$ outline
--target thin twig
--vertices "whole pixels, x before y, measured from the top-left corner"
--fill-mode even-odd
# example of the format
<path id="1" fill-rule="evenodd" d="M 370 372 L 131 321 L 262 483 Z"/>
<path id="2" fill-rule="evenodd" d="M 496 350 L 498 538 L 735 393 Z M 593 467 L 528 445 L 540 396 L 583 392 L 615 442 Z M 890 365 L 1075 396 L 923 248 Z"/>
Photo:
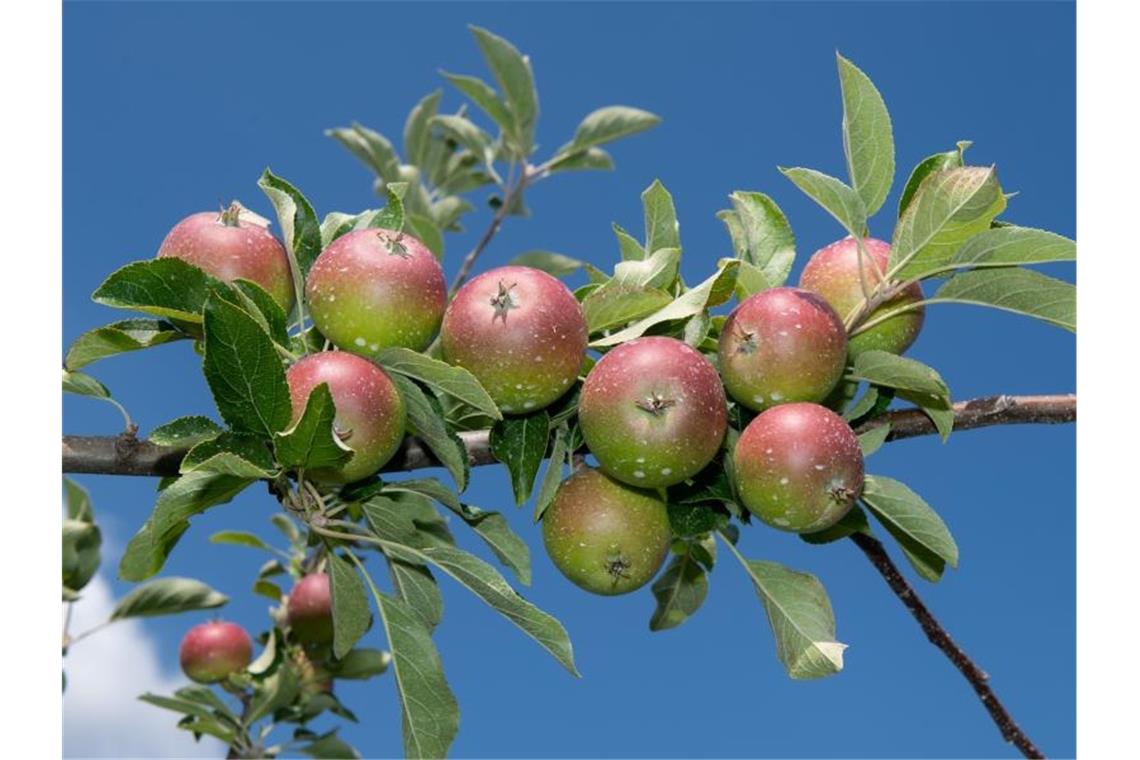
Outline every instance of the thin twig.
<path id="1" fill-rule="evenodd" d="M 449 290 L 449 296 L 453 297 L 468 277 L 478 258 L 499 230 L 509 213 L 510 208 L 516 197 L 521 196 L 532 176 L 525 164 L 520 172 L 517 181 L 512 178 L 515 167 L 512 163 L 507 183 L 504 188 L 502 203 L 496 211 L 488 227 L 474 248 L 466 255 L 454 280 Z"/>
<path id="2" fill-rule="evenodd" d="M 1043 754 L 1022 730 L 999 699 L 989 684 L 989 677 L 950 636 L 921 600 L 893 562 L 880 541 L 864 533 L 855 533 L 850 537 L 882 576 L 892 590 L 920 625 L 930 642 L 943 653 L 968 681 L 1007 742 L 1014 744 L 1026 758 L 1044 758 Z"/>
<path id="3" fill-rule="evenodd" d="M 63 436 L 63 471 L 70 473 L 151 476 L 176 476 L 187 448 L 161 446 L 145 440 L 134 440 L 130 446 L 122 446 L 117 436 Z M 1076 395 L 1014 396 L 1002 395 L 974 399 L 954 404 L 956 431 L 992 426 L 1023 423 L 1056 424 L 1073 422 L 1076 417 Z M 909 408 L 889 412 L 862 424 L 855 431 L 860 432 L 888 423 L 892 426 L 887 440 L 896 440 L 937 433 L 929 417 L 921 409 Z M 400 472 L 443 466 L 422 440 L 409 436 L 384 468 L 384 472 Z M 498 463 L 490 452 L 489 430 L 459 432 L 472 467 Z"/>

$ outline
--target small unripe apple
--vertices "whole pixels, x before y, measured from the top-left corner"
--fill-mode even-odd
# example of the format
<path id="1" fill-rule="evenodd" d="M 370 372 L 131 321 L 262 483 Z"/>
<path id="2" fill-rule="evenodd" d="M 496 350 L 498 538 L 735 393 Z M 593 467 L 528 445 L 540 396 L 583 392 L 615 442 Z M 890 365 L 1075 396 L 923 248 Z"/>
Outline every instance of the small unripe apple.
<path id="1" fill-rule="evenodd" d="M 405 405 L 394 384 L 384 371 L 367 359 L 342 351 L 324 351 L 307 356 L 289 368 L 286 374 L 291 396 L 294 424 L 301 417 L 313 388 L 327 382 L 336 411 L 334 432 L 344 444 L 353 450 L 353 456 L 340 468 L 324 468 L 306 472 L 306 476 L 318 481 L 344 483 L 356 481 L 375 473 L 392 457 L 400 445 L 405 432 L 406 414 Z"/>
<path id="2" fill-rule="evenodd" d="M 232 622 L 212 621 L 197 625 L 189 630 L 181 641 L 179 652 L 180 663 L 185 675 L 199 683 L 214 683 L 245 669 L 252 660 L 252 640 L 243 627 Z"/>
<path id="3" fill-rule="evenodd" d="M 334 690 L 334 678 L 322 664 L 314 661 L 310 655 L 311 653 L 299 648 L 292 648 L 291 657 L 299 677 L 301 692 L 306 696 L 312 697 L 321 694 L 332 694 Z"/>
<path id="4" fill-rule="evenodd" d="M 594 469 L 582 467 L 562 484 L 542 518 L 544 545 L 552 561 L 564 576 L 583 589 L 602 595 L 616 595 L 634 591 L 650 581 L 663 564 L 671 543 L 671 532 L 666 506 L 656 494 L 627 486 Z"/>
<path id="5" fill-rule="evenodd" d="M 583 385 L 579 405 L 579 420 L 585 441 L 604 472 L 628 484 L 643 487 L 662 487 L 676 484 L 696 474 L 714 458 L 723 440 L 727 425 L 727 400 L 717 371 L 703 355 L 680 340 L 655 336 L 636 339 L 612 349 L 591 369 Z"/>
<path id="6" fill-rule="evenodd" d="M 240 278 L 253 282 L 265 289 L 287 314 L 295 304 L 295 292 L 288 256 L 283 246 L 266 227 L 241 217 L 242 207 L 236 202 L 223 211 L 195 213 L 178 222 L 165 237 L 158 251 L 158 258 L 172 257 L 180 259 L 223 281 L 229 282 Z"/>
<path id="7" fill-rule="evenodd" d="M 588 337 L 586 324 L 581 307 L 567 287 L 551 275 L 531 267 L 505 266 L 484 273 L 472 279 L 459 290 L 444 317 L 441 332 L 443 354 L 448 363 L 465 368 L 475 376 L 504 413 L 523 414 L 546 407 L 564 394 L 578 377 L 585 355 Z"/>
<path id="8" fill-rule="evenodd" d="M 779 287 L 757 293 L 738 305 L 725 323 L 720 337 L 718 353 L 721 373 L 729 393 L 742 405 L 757 411 L 782 403 L 798 401 L 822 401 L 842 378 L 847 359 L 847 337 L 841 320 L 832 307 L 819 295 L 799 288 Z"/>
<path id="9" fill-rule="evenodd" d="M 737 491 L 749 512 L 776 529 L 800 533 L 823 530 L 838 522 L 850 509 L 862 491 L 864 478 L 864 463 L 858 440 L 845 421 L 829 409 L 813 403 L 792 403 L 773 407 L 761 413 L 746 427 L 736 444 L 733 473 Z"/>
<path id="10" fill-rule="evenodd" d="M 328 575 L 323 573 L 313 573 L 305 576 L 297 582 L 288 596 L 286 605 L 287 617 L 292 633 L 297 640 L 309 644 L 327 644 L 333 640 L 333 626 L 331 593 Z"/>
<path id="11" fill-rule="evenodd" d="M 437 332 L 446 304 L 446 284 L 441 266 L 435 256 L 422 242 L 408 234 L 384 229 L 362 229 L 350 232 L 336 239 L 319 255 L 308 275 L 305 292 L 311 316 L 320 333 L 341 349 L 366 356 L 374 356 L 384 348 L 404 347 L 419 351 L 428 347 Z"/>
<path id="12" fill-rule="evenodd" d="M 845 319 L 864 302 L 863 284 L 872 289 L 888 271 L 891 247 L 887 242 L 871 238 L 864 239 L 863 277 L 861 281 L 858 244 L 854 238 L 848 237 L 820 249 L 809 259 L 800 277 L 800 287 L 817 293 L 830 303 L 841 318 Z M 916 340 L 924 320 L 924 307 L 916 307 L 893 317 L 865 331 L 850 337 L 848 343 L 849 351 L 853 356 L 865 351 L 875 349 L 901 354 Z M 920 284 L 914 283 L 897 296 L 879 306 L 863 321 L 866 322 L 906 304 L 923 300 L 923 293 Z"/>

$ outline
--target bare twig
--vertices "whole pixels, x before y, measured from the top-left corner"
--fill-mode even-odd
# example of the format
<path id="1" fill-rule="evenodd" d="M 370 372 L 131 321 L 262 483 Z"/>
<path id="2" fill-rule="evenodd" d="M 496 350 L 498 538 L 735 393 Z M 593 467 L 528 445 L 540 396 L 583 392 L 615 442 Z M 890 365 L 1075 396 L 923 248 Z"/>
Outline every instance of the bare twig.
<path id="1" fill-rule="evenodd" d="M 535 177 L 525 162 L 520 169 L 517 180 L 513 179 L 515 165 L 511 165 L 511 174 L 503 188 L 502 204 L 497 208 L 488 227 L 473 249 L 466 255 L 449 290 L 449 296 L 453 297 L 468 277 L 477 259 L 497 233 L 510 212 L 511 206 Z"/>
<path id="2" fill-rule="evenodd" d="M 186 448 L 160 446 L 145 440 L 135 440 L 124 446 L 120 436 L 63 436 L 63 471 L 71 473 L 154 476 L 176 475 Z M 1076 395 L 1016 396 L 1003 395 L 979 398 L 955 404 L 955 429 L 959 431 L 997 425 L 1032 423 L 1056 424 L 1072 422 L 1076 417 Z M 936 433 L 934 425 L 920 408 L 891 411 L 859 426 L 857 433 L 888 423 L 892 424 L 888 440 L 897 440 Z M 422 441 L 414 437 L 406 437 L 401 447 L 384 468 L 386 472 L 406 471 L 443 466 Z M 489 447 L 489 430 L 459 432 L 472 467 L 497 463 Z"/>
<path id="3" fill-rule="evenodd" d="M 892 590 L 920 625 L 930 642 L 941 651 L 962 674 L 970 684 L 1007 742 L 1014 744 L 1026 758 L 1044 758 L 1042 753 L 1017 724 L 990 686 L 988 674 L 975 664 L 965 652 L 950 636 L 921 600 L 893 562 L 880 541 L 864 533 L 854 533 L 851 538 L 882 576 Z"/>

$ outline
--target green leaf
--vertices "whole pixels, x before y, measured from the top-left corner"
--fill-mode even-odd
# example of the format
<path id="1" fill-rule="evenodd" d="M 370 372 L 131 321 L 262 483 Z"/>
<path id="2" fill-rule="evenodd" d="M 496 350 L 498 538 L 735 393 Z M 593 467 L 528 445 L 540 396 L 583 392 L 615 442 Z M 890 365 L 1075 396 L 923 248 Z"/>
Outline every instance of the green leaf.
<path id="1" fill-rule="evenodd" d="M 634 261 L 622 261 L 616 264 L 613 279 L 603 287 L 643 287 L 669 289 L 676 281 L 680 263 L 681 251 L 677 248 L 658 248 L 650 255 L 642 260 Z"/>
<path id="2" fill-rule="evenodd" d="M 785 284 L 795 258 L 795 238 L 787 218 L 775 202 L 767 195 L 757 192 L 736 191 L 729 196 L 734 209 L 719 212 L 718 216 L 726 225 L 732 238 L 737 256 L 750 265 L 754 265 L 763 276 L 766 287 L 776 287 Z M 755 287 L 753 293 L 763 288 Z"/>
<path id="3" fill-rule="evenodd" d="M 806 194 L 814 200 L 838 221 L 852 237 L 862 237 L 866 229 L 867 211 L 858 193 L 853 189 L 838 179 L 814 170 L 805 168 L 780 168 L 781 172 Z"/>
<path id="4" fill-rule="evenodd" d="M 469 462 L 466 450 L 461 441 L 448 427 L 437 400 L 426 395 L 413 380 L 393 372 L 391 378 L 405 404 L 408 431 L 421 440 L 444 465 L 462 492 L 466 487 L 469 470 Z"/>
<path id="5" fill-rule="evenodd" d="M 895 168 L 894 146 L 891 120 L 885 103 L 869 77 L 843 56 L 836 54 L 844 108 L 843 123 L 843 144 L 852 186 L 862 200 L 868 216 L 872 216 L 883 205 L 892 184 Z"/>
<path id="6" fill-rule="evenodd" d="M 789 676 L 794 679 L 807 679 L 824 677 L 839 672 L 843 667 L 843 652 L 847 645 L 835 641 L 835 621 L 830 602 L 822 585 L 815 576 L 792 570 L 774 562 L 744 559 L 730 542 L 725 542 L 745 567 L 764 606 L 776 641 L 778 657 L 784 665 Z"/>
<path id="7" fill-rule="evenodd" d="M 903 483 L 885 477 L 868 475 L 865 480 L 864 490 L 861 499 L 892 536 L 896 538 L 908 559 L 919 573 L 928 580 L 936 581 L 940 578 L 945 564 L 957 568 L 958 548 L 946 525 L 934 510 Z"/>
<path id="8" fill-rule="evenodd" d="M 63 482 L 68 519 L 90 523 L 95 522 L 90 497 L 88 491 L 70 478 L 65 476 Z"/>
<path id="9" fill-rule="evenodd" d="M 378 608 L 392 656 L 392 666 L 402 710 L 403 754 L 408 758 L 444 758 L 458 730 L 459 715 L 457 702 L 446 681 L 437 649 L 432 641 L 430 632 L 418 616 L 404 601 L 390 597 L 380 592 L 354 555 L 348 555 L 364 573 Z"/>
<path id="10" fill-rule="evenodd" d="M 364 585 L 352 564 L 331 551 L 328 558 L 334 632 L 333 653 L 335 657 L 342 658 L 347 654 L 367 630 L 370 624 L 369 606 Z"/>
<path id="11" fill-rule="evenodd" d="M 551 174 L 564 171 L 574 171 L 597 170 L 609 171 L 614 169 L 614 163 L 611 155 L 601 148 L 592 147 L 580 152 L 571 153 L 551 161 L 547 170 Z"/>
<path id="12" fill-rule="evenodd" d="M 509 41 L 473 24 L 471 30 L 487 64 L 505 97 L 512 124 L 520 159 L 529 155 L 532 149 L 535 126 L 539 110 L 537 93 L 528 57 L 523 56 Z"/>
<path id="13" fill-rule="evenodd" d="M 287 316 L 284 311 L 267 291 L 255 283 L 238 277 L 232 284 L 236 299 L 232 302 L 244 310 L 257 321 L 273 340 L 280 345 L 287 347 L 289 343 Z"/>
<path id="14" fill-rule="evenodd" d="M 410 228 L 411 233 L 425 244 L 438 260 L 442 260 L 444 252 L 444 238 L 441 230 L 432 219 L 419 214 L 409 213 L 406 218 L 407 224 Z"/>
<path id="15" fill-rule="evenodd" d="M 717 272 L 699 285 L 685 292 L 670 303 L 652 314 L 613 334 L 594 340 L 590 345 L 595 348 L 617 345 L 641 336 L 652 327 L 666 321 L 686 319 L 706 309 L 724 302 L 732 296 L 737 272 L 740 262 L 734 259 L 720 261 Z"/>
<path id="16" fill-rule="evenodd" d="M 589 333 L 593 334 L 608 329 L 624 325 L 631 321 L 643 318 L 655 313 L 673 302 L 673 296 L 663 290 L 653 287 L 621 285 L 611 281 L 590 293 L 582 302 L 582 306 Z"/>
<path id="17" fill-rule="evenodd" d="M 382 350 L 378 356 L 378 363 L 387 370 L 420 381 L 434 390 L 451 396 L 495 419 L 503 418 L 497 406 L 478 381 L 469 371 L 459 367 L 455 367 L 406 348 L 394 347 Z"/>
<path id="18" fill-rule="evenodd" d="M 431 141 L 430 121 L 437 112 L 442 95 L 442 91 L 437 89 L 423 98 L 410 112 L 405 124 L 403 137 L 404 141 L 404 152 L 408 162 L 423 168 L 426 164 Z"/>
<path id="19" fill-rule="evenodd" d="M 76 519 L 68 519 L 63 521 L 62 532 L 62 585 L 65 592 L 77 592 L 84 588 L 94 576 L 101 563 L 101 532 L 98 526 L 92 522 Z"/>
<path id="20" fill-rule="evenodd" d="M 878 451 L 886 440 L 890 432 L 891 426 L 889 422 L 876 426 L 858 435 L 859 443 L 864 457 L 868 457 Z"/>
<path id="21" fill-rule="evenodd" d="M 559 150 L 560 154 L 574 152 L 609 142 L 647 130 L 657 125 L 662 120 L 657 115 L 640 109 L 624 106 L 607 106 L 596 110 L 587 115 L 579 125 L 571 142 Z"/>
<path id="22" fill-rule="evenodd" d="M 291 402 L 283 368 L 272 341 L 253 318 L 240 309 L 220 299 L 210 298 L 205 307 L 205 350 L 203 371 L 223 419 L 236 430 L 252 432 L 269 439 L 288 425 L 292 414 Z"/>
<path id="23" fill-rule="evenodd" d="M 617 238 L 622 259 L 627 261 L 644 259 L 647 255 L 645 248 L 629 233 L 620 226 L 613 222 L 612 228 Z"/>
<path id="24" fill-rule="evenodd" d="M 180 473 L 204 471 L 252 479 L 271 478 L 277 471 L 277 467 L 263 439 L 254 434 L 225 431 L 215 437 L 198 443 L 187 452 L 180 465 Z"/>
<path id="25" fill-rule="evenodd" d="M 69 393 L 107 400 L 112 398 L 110 391 L 100 382 L 91 376 L 81 372 L 64 370 L 62 372 L 62 391 Z"/>
<path id="26" fill-rule="evenodd" d="M 197 324 L 202 322 L 202 310 L 211 289 L 223 285 L 200 269 L 176 258 L 167 257 L 131 263 L 117 270 L 106 279 L 92 295 L 94 302 L 107 306 L 144 312 Z"/>
<path id="27" fill-rule="evenodd" d="M 210 536 L 209 541 L 215 544 L 222 544 L 235 545 L 271 551 L 271 547 L 260 538 L 254 534 L 248 532 L 227 530 L 217 532 Z"/>
<path id="28" fill-rule="evenodd" d="M 525 266 L 535 268 L 557 277 L 563 277 L 571 274 L 582 268 L 584 264 L 581 260 L 576 259 L 554 252 L 539 250 L 529 250 L 515 257 L 507 264 L 515 266 Z"/>
<path id="29" fill-rule="evenodd" d="M 326 135 L 338 141 L 381 178 L 388 181 L 398 180 L 400 163 L 393 146 L 386 137 L 354 121 L 351 127 L 326 130 Z"/>
<path id="30" fill-rule="evenodd" d="M 652 631 L 666 630 L 677 627 L 698 610 L 705 600 L 708 590 L 707 572 L 689 553 L 673 557 L 666 571 L 652 584 L 652 591 L 657 602 L 657 606 L 650 620 L 649 626 Z"/>
<path id="31" fill-rule="evenodd" d="M 469 98 L 495 122 L 499 128 L 509 135 L 514 134 L 514 127 L 512 115 L 507 106 L 499 97 L 497 92 L 479 77 L 455 74 L 443 71 L 442 76 Z"/>
<path id="32" fill-rule="evenodd" d="M 285 246 L 300 268 L 300 275 L 302 279 L 306 278 L 313 264 L 320 253 L 322 244 L 319 218 L 310 203 L 300 191 L 286 180 L 275 175 L 267 168 L 260 177 L 258 185 L 270 200 L 276 210 Z"/>
<path id="33" fill-rule="evenodd" d="M 119 354 L 144 349 L 189 337 L 169 323 L 161 320 L 131 319 L 117 322 L 85 332 L 74 341 L 68 350 L 64 364 L 67 369 L 76 370 L 100 359 Z"/>
<path id="34" fill-rule="evenodd" d="M 830 527 L 821 531 L 800 534 L 800 538 L 807 543 L 817 545 L 831 543 L 857 533 L 873 535 L 865 513 L 861 508 L 855 505 L 839 521 Z"/>
<path id="35" fill-rule="evenodd" d="M 269 632 L 264 646 L 261 652 L 246 668 L 247 672 L 255 676 L 263 675 L 280 662 L 282 651 L 279 650 L 277 628 L 272 628 Z"/>
<path id="36" fill-rule="evenodd" d="M 968 141 L 960 141 L 956 150 L 933 154 L 927 157 L 917 164 L 910 174 L 900 198 L 898 213 L 899 218 L 909 205 L 921 184 L 930 175 L 948 169 L 964 166 L 964 152 L 972 143 Z"/>
<path id="37" fill-rule="evenodd" d="M 338 737 L 335 729 L 313 739 L 299 748 L 302 753 L 314 758 L 325 758 L 339 760 L 346 758 L 359 758 L 361 753 Z"/>
<path id="38" fill-rule="evenodd" d="M 556 619 L 520 597 L 498 571 L 489 564 L 469 553 L 440 543 L 425 543 L 421 535 L 399 526 L 392 528 L 391 515 L 377 512 L 371 500 L 363 505 L 366 518 L 378 534 L 393 536 L 405 535 L 409 544 L 396 543 L 402 553 L 406 551 L 419 561 L 430 563 L 462 584 L 546 649 L 572 674 L 578 675 L 574 664 L 571 644 L 564 628 Z"/>
<path id="39" fill-rule="evenodd" d="M 386 556 L 394 591 L 420 619 L 429 630 L 433 630 L 440 623 L 443 613 L 443 600 L 434 577 L 428 568 L 421 563 L 409 561 L 405 559 Z"/>
<path id="40" fill-rule="evenodd" d="M 391 654 L 382 650 L 367 648 L 352 649 L 342 659 L 329 661 L 327 668 L 337 679 L 365 680 L 386 672 L 391 662 Z"/>
<path id="41" fill-rule="evenodd" d="M 955 253 L 951 263 L 956 266 L 976 268 L 1075 261 L 1076 253 L 1076 243 L 1068 238 L 1043 230 L 1014 226 L 987 229 L 968 239 Z"/>
<path id="42" fill-rule="evenodd" d="M 877 385 L 949 399 L 949 389 L 938 373 L 933 369 L 918 361 L 879 350 L 868 350 L 856 356 L 848 376 L 849 380 L 864 381 Z"/>
<path id="43" fill-rule="evenodd" d="M 460 144 L 468 148 L 483 164 L 490 165 L 493 161 L 492 137 L 464 116 L 455 115 L 438 115 L 432 118 L 431 123 Z"/>
<path id="44" fill-rule="evenodd" d="M 208 418 L 203 416 L 194 415 L 177 418 L 153 429 L 150 434 L 149 441 L 158 445 L 185 448 L 191 447 L 200 442 L 214 438 L 223 431 L 221 427 Z"/>
<path id="45" fill-rule="evenodd" d="M 217 608 L 227 603 L 229 598 L 206 584 L 194 579 L 177 577 L 155 579 L 133 589 L 117 603 L 110 617 L 111 621 L 135 617 L 149 617 L 174 614 L 196 610 Z"/>
<path id="46" fill-rule="evenodd" d="M 529 498 L 539 467 L 546 451 L 549 434 L 549 415 L 544 409 L 535 413 L 519 417 L 508 417 L 497 422 L 490 432 L 490 449 L 493 456 L 507 466 L 516 503 L 519 507 Z"/>
<path id="47" fill-rule="evenodd" d="M 248 726 L 290 704 L 299 692 L 301 684 L 297 672 L 288 662 L 284 662 L 270 675 L 256 684 L 254 694 L 250 702 L 250 708 L 243 722 Z"/>
<path id="48" fill-rule="evenodd" d="M 893 237 L 888 277 L 903 280 L 921 278 L 932 272 L 942 271 L 952 260 L 957 249 L 972 236 L 990 228 L 990 223 L 1005 207 L 1006 201 L 994 169 L 981 167 L 960 167 L 931 174 L 924 180 L 896 226 Z"/>
<path id="49" fill-rule="evenodd" d="M 154 509 L 149 519 L 130 541 L 120 561 L 119 576 L 125 580 L 137 582 L 153 576 L 161 569 L 174 545 L 189 526 L 189 518 L 213 506 L 227 502 L 251 483 L 250 479 L 205 472 L 194 472 L 180 476 L 160 492 Z"/>
<path id="50" fill-rule="evenodd" d="M 662 248 L 681 249 L 678 223 L 672 197 L 660 180 L 655 180 L 641 195 L 644 212 L 644 219 L 646 239 L 645 250 L 649 255 Z"/>
<path id="51" fill-rule="evenodd" d="M 732 501 L 731 487 L 721 471 L 716 481 L 702 485 L 695 482 L 695 493 L 686 494 L 684 486 L 670 493 L 670 500 L 667 505 L 668 516 L 673 535 L 678 538 L 692 538 L 721 529 L 727 524 L 727 514 L 710 506 L 709 501 Z"/>
<path id="52" fill-rule="evenodd" d="M 925 303 L 959 303 L 985 306 L 1037 318 L 1072 332 L 1076 332 L 1076 287 L 1070 283 L 1047 276 L 1033 270 L 1012 267 L 1007 268 L 966 271 L 953 276 Z"/>
<path id="53" fill-rule="evenodd" d="M 485 542 L 502 564 L 514 571 L 524 585 L 530 585 L 531 573 L 529 547 L 510 527 L 504 516 L 498 512 L 489 512 L 472 505 L 462 503 L 457 495 L 437 479 L 425 478 L 396 481 L 385 485 L 384 493 L 401 492 L 422 495 L 439 502 L 460 517 Z"/>
<path id="54" fill-rule="evenodd" d="M 563 423 L 554 430 L 554 440 L 545 473 L 536 496 L 533 518 L 536 523 L 542 518 L 543 514 L 552 502 L 563 479 L 564 465 L 567 464 L 569 452 L 568 445 L 569 431 L 567 425 Z"/>
<path id="55" fill-rule="evenodd" d="M 275 442 L 277 461 L 285 468 L 310 469 L 341 466 L 353 456 L 353 451 L 341 441 L 334 428 L 336 409 L 327 383 L 321 383 L 310 392 L 304 411 L 297 423 L 287 430 L 276 435 Z"/>

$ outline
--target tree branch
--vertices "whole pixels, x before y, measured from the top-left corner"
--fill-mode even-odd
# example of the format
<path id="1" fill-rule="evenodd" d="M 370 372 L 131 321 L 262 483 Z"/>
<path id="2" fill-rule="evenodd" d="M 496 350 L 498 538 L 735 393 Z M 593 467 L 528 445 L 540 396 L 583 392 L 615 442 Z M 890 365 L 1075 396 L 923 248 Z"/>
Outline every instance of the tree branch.
<path id="1" fill-rule="evenodd" d="M 186 452 L 185 448 L 161 446 L 128 436 L 84 436 L 64 435 L 63 440 L 63 472 L 71 473 L 149 476 L 166 476 L 178 474 L 180 463 Z M 959 431 L 997 425 L 1034 423 L 1041 424 L 1057 424 L 1073 422 L 1076 418 L 1076 395 L 1016 396 L 1002 395 L 979 398 L 955 404 L 955 429 Z M 859 426 L 855 432 L 863 432 L 890 422 L 892 428 L 887 440 L 897 440 L 936 433 L 934 425 L 922 410 L 914 408 L 888 412 Z M 384 468 L 385 473 L 443 466 L 420 439 L 409 436 Z M 473 467 L 497 463 L 490 451 L 488 430 L 459 432 L 468 453 L 469 462 Z"/>
<path id="2" fill-rule="evenodd" d="M 1007 742 L 1014 744 L 1026 758 L 1045 758 L 1042 753 L 1017 724 L 989 685 L 989 677 L 954 641 L 921 600 L 893 562 L 880 541 L 864 533 L 855 533 L 850 537 L 882 576 L 895 594 L 907 608 L 923 630 L 930 642 L 941 651 L 962 674 L 970 684 Z"/>

